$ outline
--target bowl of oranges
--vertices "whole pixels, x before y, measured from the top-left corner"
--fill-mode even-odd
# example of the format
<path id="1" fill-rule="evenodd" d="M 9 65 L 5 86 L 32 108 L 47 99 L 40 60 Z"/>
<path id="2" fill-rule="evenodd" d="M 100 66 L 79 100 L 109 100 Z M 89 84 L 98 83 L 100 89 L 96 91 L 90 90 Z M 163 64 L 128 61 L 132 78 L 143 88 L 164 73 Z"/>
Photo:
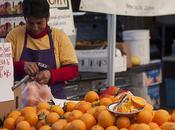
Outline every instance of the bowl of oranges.
<path id="1" fill-rule="evenodd" d="M 129 95 L 125 95 L 119 100 L 120 101 L 109 105 L 108 107 L 108 111 L 109 111 L 115 115 L 118 116 L 118 115 L 121 116 L 131 116 L 136 114 L 143 110 L 143 109 L 146 104 L 146 103 L 145 99 L 142 98 L 137 96 Z"/>

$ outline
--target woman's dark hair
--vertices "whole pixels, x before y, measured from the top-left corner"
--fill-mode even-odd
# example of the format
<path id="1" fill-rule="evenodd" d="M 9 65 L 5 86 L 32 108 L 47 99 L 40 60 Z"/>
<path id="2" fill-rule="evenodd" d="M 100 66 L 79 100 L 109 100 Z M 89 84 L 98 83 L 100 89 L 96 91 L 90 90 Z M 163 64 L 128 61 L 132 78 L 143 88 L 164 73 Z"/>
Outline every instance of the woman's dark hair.
<path id="1" fill-rule="evenodd" d="M 28 17 L 32 16 L 35 17 L 40 18 L 49 17 L 49 7 L 50 9 L 49 4 L 47 1 L 48 0 L 24 0 L 22 4 L 23 8 L 23 14 L 25 18 Z"/>

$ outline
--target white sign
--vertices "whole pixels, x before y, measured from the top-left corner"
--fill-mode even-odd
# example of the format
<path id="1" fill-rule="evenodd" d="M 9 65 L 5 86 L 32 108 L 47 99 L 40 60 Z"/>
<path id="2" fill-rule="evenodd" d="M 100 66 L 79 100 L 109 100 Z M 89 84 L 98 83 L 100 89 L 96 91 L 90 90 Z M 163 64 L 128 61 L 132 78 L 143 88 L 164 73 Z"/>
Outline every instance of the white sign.
<path id="1" fill-rule="evenodd" d="M 55 8 L 54 7 L 61 9 L 65 9 L 65 8 L 69 9 L 70 4 L 71 5 L 69 1 L 70 0 L 47 0 L 50 5 L 51 8 Z"/>
<path id="2" fill-rule="evenodd" d="M 54 27 L 55 27 L 62 30 L 68 35 L 74 35 L 75 33 L 74 23 L 73 20 L 73 16 L 72 12 L 71 12 L 68 10 L 61 10 L 54 8 L 49 10 L 51 11 L 50 12 L 51 16 L 50 14 L 49 26 Z"/>
<path id="3" fill-rule="evenodd" d="M 13 75 L 13 68 L 12 51 L 11 44 L 9 43 L 0 43 L 0 102 L 12 100 L 14 99 L 14 94 L 11 88 L 13 85 L 14 78 Z"/>
<path id="4" fill-rule="evenodd" d="M 174 6 L 175 4 L 175 0 L 81 0 L 80 9 L 83 10 L 88 11 L 105 13 L 110 14 L 122 15 L 137 16 L 154 16 L 171 14 L 175 14 L 175 10 Z"/>
<path id="5" fill-rule="evenodd" d="M 48 0 L 48 3 L 49 1 L 51 7 L 50 12 L 50 16 L 49 25 L 53 27 L 55 27 L 62 30 L 68 35 L 73 35 L 75 34 L 75 30 L 73 16 L 71 4 L 70 0 Z"/>

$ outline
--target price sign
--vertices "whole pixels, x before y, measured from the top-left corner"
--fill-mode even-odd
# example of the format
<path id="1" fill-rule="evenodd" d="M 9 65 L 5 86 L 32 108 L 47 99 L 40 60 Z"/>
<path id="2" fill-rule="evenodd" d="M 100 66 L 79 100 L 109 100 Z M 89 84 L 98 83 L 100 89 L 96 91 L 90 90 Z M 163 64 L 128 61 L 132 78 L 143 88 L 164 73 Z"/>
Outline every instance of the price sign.
<path id="1" fill-rule="evenodd" d="M 49 25 L 53 27 L 55 27 L 62 30 L 68 35 L 75 35 L 75 30 L 73 16 L 71 4 L 71 1 L 69 0 L 48 0 L 49 3 L 51 8 L 50 11 L 50 16 Z"/>
<path id="2" fill-rule="evenodd" d="M 14 79 L 13 72 L 13 68 L 12 51 L 11 44 L 9 43 L 0 43 L 0 102 L 12 100 L 14 99 L 14 94 L 12 90 L 11 91 L 11 87 L 13 86 Z"/>

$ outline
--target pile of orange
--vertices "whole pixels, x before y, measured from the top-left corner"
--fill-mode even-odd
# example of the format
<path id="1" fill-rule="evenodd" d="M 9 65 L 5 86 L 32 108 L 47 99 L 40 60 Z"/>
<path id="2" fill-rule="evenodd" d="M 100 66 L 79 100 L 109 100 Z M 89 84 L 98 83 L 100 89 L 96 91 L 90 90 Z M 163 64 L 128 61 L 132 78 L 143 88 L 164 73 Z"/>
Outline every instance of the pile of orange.
<path id="1" fill-rule="evenodd" d="M 154 111 L 151 105 L 147 103 L 144 106 L 144 110 L 139 113 L 133 117 L 119 116 L 115 116 L 107 110 L 107 105 L 114 102 L 110 97 L 103 97 L 103 100 L 99 98 L 97 93 L 93 91 L 89 91 L 85 96 L 84 100 L 77 103 L 73 102 L 67 102 L 64 107 L 64 109 L 59 106 L 55 105 L 50 105 L 45 102 L 40 102 L 37 106 L 33 107 L 28 106 L 23 108 L 22 110 L 15 110 L 9 113 L 3 123 L 3 127 L 0 130 L 175 130 L 175 111 L 170 115 L 166 110 L 162 109 Z M 140 108 L 143 102 L 137 102 L 138 98 L 133 100 Z M 94 102 L 100 102 L 95 105 L 94 106 Z"/>

